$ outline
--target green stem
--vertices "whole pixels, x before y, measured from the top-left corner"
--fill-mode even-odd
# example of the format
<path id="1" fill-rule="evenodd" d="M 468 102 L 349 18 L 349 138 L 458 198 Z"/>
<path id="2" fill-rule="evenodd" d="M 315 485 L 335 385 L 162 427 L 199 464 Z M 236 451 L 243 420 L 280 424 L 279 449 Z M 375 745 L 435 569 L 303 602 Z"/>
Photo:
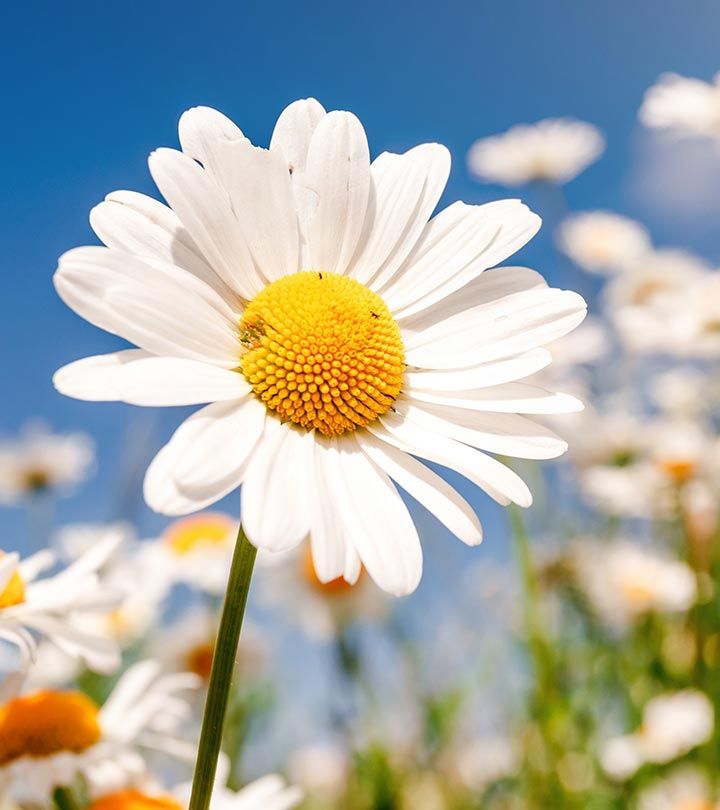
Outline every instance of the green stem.
<path id="1" fill-rule="evenodd" d="M 208 810 L 211 798 L 222 739 L 222 734 L 235 665 L 237 649 L 257 550 L 249 542 L 241 526 L 239 530 L 227 586 L 213 660 L 194 774 L 189 810 Z"/>
<path id="2" fill-rule="evenodd" d="M 79 803 L 72 788 L 68 786 L 57 786 L 52 794 L 53 802 L 58 810 L 79 810 L 81 805 Z"/>

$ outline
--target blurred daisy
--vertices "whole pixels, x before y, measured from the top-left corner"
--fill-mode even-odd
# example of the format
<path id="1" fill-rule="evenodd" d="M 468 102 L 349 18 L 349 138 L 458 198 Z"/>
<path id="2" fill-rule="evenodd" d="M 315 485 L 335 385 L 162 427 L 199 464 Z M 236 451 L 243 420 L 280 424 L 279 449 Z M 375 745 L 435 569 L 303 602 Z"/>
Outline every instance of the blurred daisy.
<path id="1" fill-rule="evenodd" d="M 481 792 L 492 782 L 511 776 L 516 770 L 519 764 L 519 760 L 517 750 L 509 738 L 502 736 L 476 738 L 460 747 L 454 754 L 454 770 L 463 785 L 470 790 L 477 792 Z"/>
<path id="2" fill-rule="evenodd" d="M 148 641 L 147 649 L 152 657 L 158 660 L 166 671 L 177 672 L 187 671 L 195 673 L 206 683 L 209 679 L 218 627 L 218 616 L 204 604 L 196 604 L 185 610 L 171 623 L 164 627 Z M 258 674 L 266 660 L 269 652 L 257 630 L 249 623 L 245 623 L 236 658 L 236 671 L 244 677 Z"/>
<path id="3" fill-rule="evenodd" d="M 695 78 L 688 78 L 672 73 L 666 73 L 659 78 L 658 82 L 646 92 L 639 114 L 641 122 L 651 128 L 668 130 L 679 136 L 693 136 L 720 137 L 720 73 L 716 74 L 711 83 Z"/>
<path id="4" fill-rule="evenodd" d="M 612 739 L 605 744 L 601 752 L 601 762 L 607 773 L 616 779 L 623 780 L 629 777 L 644 763 L 664 764 L 679 758 L 710 739 L 714 728 L 714 711 L 711 701 L 703 693 L 690 689 L 677 692 L 663 694 L 652 699 L 644 707 L 642 725 L 634 734 Z"/>
<path id="5" fill-rule="evenodd" d="M 655 405 L 668 415 L 679 417 L 695 417 L 709 406 L 708 397 L 710 381 L 706 372 L 693 367 L 676 366 L 658 374 L 653 380 L 650 386 L 650 394 Z"/>
<path id="6" fill-rule="evenodd" d="M 711 359 L 720 357 L 720 271 L 708 274 L 693 285 L 685 299 L 679 303 L 682 313 L 685 317 L 687 325 L 684 335 L 685 343 L 678 352 L 686 356 Z"/>
<path id="7" fill-rule="evenodd" d="M 146 559 L 151 541 L 138 542 L 132 527 L 122 522 L 107 524 L 71 524 L 58 531 L 54 538 L 54 544 L 65 559 L 73 560 L 99 545 L 113 542 L 119 544 L 120 552 L 113 555 L 103 567 L 103 582 L 119 594 L 117 605 L 113 610 L 103 614 L 82 617 L 79 623 L 82 628 L 113 640 L 123 649 L 127 649 L 145 636 L 149 629 L 159 621 L 170 586 L 168 570 L 158 572 Z"/>
<path id="8" fill-rule="evenodd" d="M 718 810 L 720 803 L 715 801 L 709 779 L 703 771 L 690 765 L 676 768 L 667 776 L 641 792 L 638 801 L 638 810 Z"/>
<path id="9" fill-rule="evenodd" d="M 606 308 L 625 346 L 633 352 L 660 352 L 681 355 L 691 342 L 693 333 L 696 328 L 699 302 L 688 301 L 688 294 L 705 278 L 710 268 L 700 259 L 682 250 L 665 249 L 650 252 L 628 267 L 627 271 L 614 277 L 605 290 Z M 685 303 L 679 307 L 681 298 Z"/>
<path id="10" fill-rule="evenodd" d="M 648 613 L 674 613 L 686 611 L 695 603 L 697 592 L 694 573 L 685 563 L 662 556 L 629 541 L 597 542 L 582 540 L 575 545 L 572 553 L 573 569 L 579 585 L 588 598 L 591 608 L 603 622 L 615 627 L 626 627 Z"/>
<path id="11" fill-rule="evenodd" d="M 288 620 L 302 627 L 308 636 L 321 640 L 333 639 L 344 628 L 355 621 L 379 619 L 387 613 L 388 604 L 383 595 L 362 569 L 354 585 L 341 577 L 322 583 L 315 570 L 310 547 L 304 547 L 279 555 L 263 555 L 258 572 L 263 599 L 268 605 L 275 606 L 284 612 Z"/>
<path id="12" fill-rule="evenodd" d="M 159 665 L 152 661 L 142 661 L 125 672 L 101 708 L 81 692 L 44 690 L 18 695 L 0 707 L 0 777 L 8 796 L 20 804 L 46 804 L 56 786 L 69 785 L 81 774 L 87 782 L 90 795 L 95 796 L 125 787 L 147 773 L 139 750 L 147 748 L 193 761 L 195 749 L 177 738 L 177 729 L 189 712 L 188 704 L 179 696 L 179 692 L 198 687 L 198 677 L 188 673 L 159 676 Z"/>
<path id="13" fill-rule="evenodd" d="M 26 426 L 17 439 L 0 441 L 0 503 L 14 504 L 31 495 L 52 491 L 69 489 L 77 485 L 87 476 L 94 461 L 94 446 L 90 438 L 83 433 L 63 434 L 53 434 L 42 424 L 34 423 Z"/>
<path id="14" fill-rule="evenodd" d="M 221 513 L 202 513 L 176 521 L 169 526 L 158 540 L 145 542 L 141 545 L 138 562 L 141 568 L 153 572 L 152 577 L 158 582 L 164 582 L 167 588 L 177 584 L 185 584 L 212 595 L 224 594 L 238 531 L 237 521 Z"/>
<path id="15" fill-rule="evenodd" d="M 350 770 L 350 760 L 347 752 L 341 745 L 328 742 L 310 744 L 296 750 L 289 756 L 288 771 L 292 782 L 302 788 L 307 794 L 324 802 L 337 802 L 346 789 Z"/>
<path id="16" fill-rule="evenodd" d="M 505 133 L 480 139 L 470 149 L 467 160 L 470 172 L 480 180 L 508 186 L 520 186 L 536 181 L 548 181 L 563 184 L 573 179 L 602 155 L 605 144 L 604 137 L 596 127 L 591 124 L 571 119 L 547 119 L 531 125 L 522 124 L 514 126 Z"/>
<path id="17" fill-rule="evenodd" d="M 302 792 L 296 787 L 287 786 L 283 778 L 277 775 L 269 775 L 254 782 L 237 792 L 231 790 L 220 784 L 215 785 L 210 803 L 210 810 L 290 810 L 302 801 Z M 181 786 L 166 794 L 162 792 L 145 792 L 135 789 L 129 789 L 108 794 L 91 803 L 87 810 L 185 810 L 189 805 L 190 792 L 185 786 Z"/>
<path id="18" fill-rule="evenodd" d="M 121 598 L 121 593 L 101 580 L 98 573 L 117 548 L 117 539 L 112 538 L 81 555 L 76 561 L 55 575 L 41 578 L 40 574 L 54 563 L 54 555 L 46 550 L 21 561 L 16 553 L 0 555 L 0 638 L 17 646 L 22 654 L 22 668 L 26 669 L 34 657 L 36 646 L 35 635 L 40 634 L 70 656 L 84 661 L 89 668 L 101 673 L 110 673 L 120 665 L 120 656 L 117 644 L 102 634 L 85 630 L 82 625 L 83 618 L 89 615 L 108 613 L 115 609 Z"/>
<path id="19" fill-rule="evenodd" d="M 385 153 L 370 163 L 367 139 L 358 118 L 347 112 L 326 112 L 317 101 L 294 102 L 279 118 L 269 150 L 254 148 L 233 123 L 213 109 L 196 108 L 184 114 L 179 125 L 183 152 L 161 148 L 150 157 L 150 171 L 171 208 L 142 195 L 118 191 L 92 211 L 91 223 L 108 247 L 81 247 L 62 256 L 54 284 L 65 302 L 94 324 L 136 343 L 140 348 L 81 360 L 60 370 L 54 379 L 59 391 L 80 398 L 165 406 L 213 402 L 186 420 L 150 466 L 145 481 L 145 498 L 155 511 L 179 515 L 202 509 L 243 484 L 242 523 L 252 543 L 273 553 L 290 549 L 310 534 L 315 567 L 322 582 L 357 579 L 363 566 L 382 588 L 398 596 L 415 590 L 422 573 L 422 553 L 416 528 L 392 478 L 469 545 L 481 541 L 480 523 L 471 508 L 446 482 L 415 457 L 456 469 L 503 504 L 530 504 L 530 491 L 513 471 L 479 449 L 509 456 L 548 458 L 562 454 L 566 444 L 524 415 L 572 411 L 581 407 L 576 399 L 517 382 L 551 361 L 541 346 L 571 331 L 585 316 L 585 302 L 573 292 L 549 289 L 539 275 L 522 267 L 484 271 L 513 254 L 537 232 L 540 219 L 516 200 L 471 207 L 457 202 L 428 222 L 447 181 L 450 161 L 446 148 L 428 143 L 401 155 Z"/>
<path id="20" fill-rule="evenodd" d="M 580 268 L 594 273 L 612 273 L 622 269 L 651 249 L 650 237 L 645 228 L 634 220 L 609 212 L 598 211 L 575 214 L 561 224 L 557 236 L 558 245 Z"/>

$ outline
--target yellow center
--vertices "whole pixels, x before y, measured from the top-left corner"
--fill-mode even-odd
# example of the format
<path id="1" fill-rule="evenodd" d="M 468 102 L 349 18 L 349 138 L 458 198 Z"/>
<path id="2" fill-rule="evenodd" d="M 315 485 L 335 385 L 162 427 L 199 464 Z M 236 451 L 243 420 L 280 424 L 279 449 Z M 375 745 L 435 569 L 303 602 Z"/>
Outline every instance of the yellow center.
<path id="1" fill-rule="evenodd" d="M 0 609 L 11 607 L 25 601 L 25 584 L 17 568 L 12 574 L 2 590 L 0 590 Z M 6 555 L 4 552 L 0 551 L 0 558 Z"/>
<path id="2" fill-rule="evenodd" d="M 245 351 L 242 357 L 241 370 L 259 398 L 283 419 L 291 421 L 309 430 L 314 428 L 326 436 L 337 435 L 371 423 L 389 409 L 400 391 L 404 372 L 404 352 L 399 328 L 382 299 L 363 285 L 350 278 L 327 272 L 306 271 L 283 277 L 264 288 L 247 306 L 240 324 L 240 338 Z"/>
<path id="3" fill-rule="evenodd" d="M 223 515 L 208 513 L 193 516 L 174 522 L 165 533 L 164 537 L 166 542 L 174 553 L 180 555 L 185 555 L 203 546 L 214 546 L 219 547 L 232 542 L 236 530 L 236 526 L 231 519 Z"/>
<path id="4" fill-rule="evenodd" d="M 713 805 L 709 800 L 701 798 L 682 799 L 676 806 L 675 810 L 713 810 Z"/>
<path id="5" fill-rule="evenodd" d="M 695 461 L 691 459 L 685 459 L 679 458 L 675 459 L 669 458 L 667 459 L 661 459 L 659 462 L 660 469 L 672 479 L 675 483 L 682 484 L 689 480 L 692 476 L 695 470 Z"/>
<path id="6" fill-rule="evenodd" d="M 626 599 L 633 608 L 640 610 L 646 609 L 653 602 L 655 594 L 654 590 L 646 584 L 638 581 L 627 581 L 622 583 L 621 588 Z"/>
<path id="7" fill-rule="evenodd" d="M 100 741 L 101 733 L 98 716 L 99 707 L 86 696 L 78 692 L 67 692 L 44 690 L 17 697 L 0 707 L 0 766 L 25 756 L 36 758 L 46 757 L 61 752 L 80 752 Z"/>
<path id="8" fill-rule="evenodd" d="M 126 789 L 105 796 L 96 800 L 89 805 L 88 810 L 181 810 L 181 805 L 170 796 L 150 796 L 134 789 Z"/>

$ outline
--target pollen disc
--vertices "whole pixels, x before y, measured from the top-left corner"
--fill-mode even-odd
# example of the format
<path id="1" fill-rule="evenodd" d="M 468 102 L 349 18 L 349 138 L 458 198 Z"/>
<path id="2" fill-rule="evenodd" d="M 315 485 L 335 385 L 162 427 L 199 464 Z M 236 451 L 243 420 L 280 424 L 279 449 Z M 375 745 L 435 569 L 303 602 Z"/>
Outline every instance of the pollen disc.
<path id="1" fill-rule="evenodd" d="M 338 435 L 367 425 L 389 410 L 401 389 L 404 370 L 404 352 L 399 328 L 381 297 L 351 278 L 321 271 L 306 271 L 284 277 L 265 287 L 247 306 L 240 323 L 240 339 L 244 350 L 240 368 L 258 398 L 278 416 L 310 430 L 314 428 L 326 436 Z"/>

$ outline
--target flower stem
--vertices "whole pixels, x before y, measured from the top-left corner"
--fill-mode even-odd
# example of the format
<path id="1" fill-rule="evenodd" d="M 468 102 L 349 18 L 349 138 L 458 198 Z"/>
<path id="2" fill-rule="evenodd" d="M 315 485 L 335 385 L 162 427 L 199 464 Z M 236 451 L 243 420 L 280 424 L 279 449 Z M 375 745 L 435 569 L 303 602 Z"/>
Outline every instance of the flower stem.
<path id="1" fill-rule="evenodd" d="M 194 774 L 189 810 L 208 810 L 212 793 L 219 754 L 221 748 L 223 728 L 235 665 L 238 644 L 257 550 L 249 542 L 241 526 L 239 530 L 227 586 L 213 660 Z"/>

